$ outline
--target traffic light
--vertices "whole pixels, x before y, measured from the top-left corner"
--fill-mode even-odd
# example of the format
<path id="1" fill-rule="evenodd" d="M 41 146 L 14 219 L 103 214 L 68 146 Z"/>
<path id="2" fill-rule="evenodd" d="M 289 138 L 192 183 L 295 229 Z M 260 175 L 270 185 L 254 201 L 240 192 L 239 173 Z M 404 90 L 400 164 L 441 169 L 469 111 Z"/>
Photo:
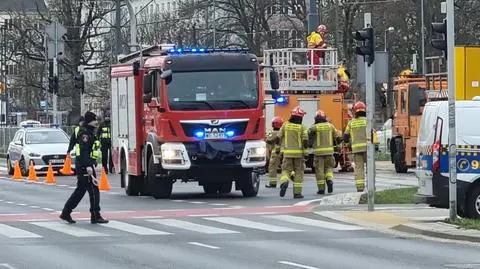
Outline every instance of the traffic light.
<path id="1" fill-rule="evenodd" d="M 75 75 L 74 80 L 74 85 L 76 89 L 80 89 L 83 95 L 85 87 L 84 86 L 84 75 L 82 74 L 77 74 L 79 75 Z"/>
<path id="2" fill-rule="evenodd" d="M 56 93 L 54 94 L 58 93 L 58 77 L 56 76 L 52 77 L 47 78 L 49 79 L 49 87 L 48 92 L 51 93 Z"/>
<path id="3" fill-rule="evenodd" d="M 355 40 L 363 42 L 361 46 L 356 46 L 355 50 L 356 54 L 361 55 L 365 58 L 363 60 L 367 62 L 369 66 L 373 64 L 375 55 L 375 42 L 374 44 L 375 38 L 374 30 L 372 27 L 368 27 L 361 30 L 356 31 L 352 33 Z"/>
<path id="4" fill-rule="evenodd" d="M 432 33 L 442 34 L 444 38 L 440 39 L 436 39 L 432 38 L 430 44 L 431 42 L 432 47 L 439 50 L 442 50 L 443 54 L 444 57 L 447 58 L 447 20 L 445 19 L 444 18 L 443 22 L 435 22 L 431 23 L 431 27 Z"/>

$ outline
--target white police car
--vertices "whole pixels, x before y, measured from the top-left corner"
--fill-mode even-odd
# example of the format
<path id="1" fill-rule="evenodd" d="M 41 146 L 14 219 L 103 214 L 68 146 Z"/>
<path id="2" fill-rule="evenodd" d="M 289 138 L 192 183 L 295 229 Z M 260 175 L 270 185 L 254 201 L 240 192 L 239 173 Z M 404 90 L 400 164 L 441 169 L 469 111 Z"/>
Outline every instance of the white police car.
<path id="1" fill-rule="evenodd" d="M 7 155 L 7 167 L 9 174 L 13 176 L 15 161 L 19 161 L 20 170 L 25 177 L 28 173 L 30 162 L 32 160 L 36 171 L 47 172 L 49 163 L 52 163 L 53 171 L 57 171 L 63 167 L 66 157 L 66 153 L 69 143 L 69 137 L 61 128 L 52 128 L 36 125 L 24 125 L 21 129 L 17 131 L 13 139 L 8 146 Z M 72 162 L 72 170 L 74 167 L 74 150 L 71 154 Z"/>

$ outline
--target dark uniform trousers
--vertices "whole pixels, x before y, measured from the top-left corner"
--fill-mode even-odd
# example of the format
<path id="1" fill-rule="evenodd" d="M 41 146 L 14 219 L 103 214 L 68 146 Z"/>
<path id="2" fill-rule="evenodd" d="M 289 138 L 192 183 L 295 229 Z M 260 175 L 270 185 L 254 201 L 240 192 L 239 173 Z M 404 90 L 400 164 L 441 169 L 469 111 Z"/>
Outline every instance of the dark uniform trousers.
<path id="1" fill-rule="evenodd" d="M 77 186 L 73 193 L 67 201 L 64 208 L 64 213 L 70 214 L 78 205 L 84 196 L 88 190 L 90 201 L 90 212 L 93 214 L 99 214 L 100 210 L 100 195 L 99 191 L 98 186 L 94 185 L 90 176 L 89 177 L 84 168 L 82 173 L 77 173 Z M 93 175 L 96 177 L 95 171 L 93 171 Z"/>
<path id="2" fill-rule="evenodd" d="M 113 164 L 111 148 L 111 140 L 109 139 L 102 139 L 101 142 L 102 163 L 103 168 L 104 168 L 106 173 L 111 172 L 109 173 L 113 173 L 114 164 Z M 107 166 L 107 161 L 109 164 L 108 168 Z"/>

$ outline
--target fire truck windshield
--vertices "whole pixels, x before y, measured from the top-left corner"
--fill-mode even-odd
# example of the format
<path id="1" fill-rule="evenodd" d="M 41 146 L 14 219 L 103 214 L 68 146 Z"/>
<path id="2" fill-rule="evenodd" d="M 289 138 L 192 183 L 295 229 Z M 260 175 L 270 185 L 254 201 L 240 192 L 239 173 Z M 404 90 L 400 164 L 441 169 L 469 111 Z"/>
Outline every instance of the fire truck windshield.
<path id="1" fill-rule="evenodd" d="M 171 79 L 167 83 L 167 94 L 169 106 L 171 110 L 206 110 L 241 109 L 254 108 L 258 106 L 259 94 L 258 79 L 256 70 L 237 70 L 233 71 L 206 71 L 184 72 L 173 72 Z"/>

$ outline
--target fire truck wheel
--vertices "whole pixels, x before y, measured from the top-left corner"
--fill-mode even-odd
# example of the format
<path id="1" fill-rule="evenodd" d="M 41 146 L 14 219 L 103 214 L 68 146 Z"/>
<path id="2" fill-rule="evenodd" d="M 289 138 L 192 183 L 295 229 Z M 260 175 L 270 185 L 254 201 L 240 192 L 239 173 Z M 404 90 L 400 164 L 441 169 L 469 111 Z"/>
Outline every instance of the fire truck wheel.
<path id="1" fill-rule="evenodd" d="M 147 185 L 151 190 L 152 196 L 156 199 L 160 199 L 169 198 L 171 195 L 173 187 L 173 181 L 168 178 L 158 178 L 156 175 L 158 169 L 153 160 L 153 156 L 149 157 L 148 165 L 147 170 L 148 168 L 147 175 Z"/>
<path id="2" fill-rule="evenodd" d="M 236 182 L 239 183 L 242 194 L 245 197 L 253 197 L 257 196 L 260 184 L 260 179 L 258 174 L 250 170 L 246 170 L 248 171 L 243 172 L 239 179 L 240 180 Z"/>

